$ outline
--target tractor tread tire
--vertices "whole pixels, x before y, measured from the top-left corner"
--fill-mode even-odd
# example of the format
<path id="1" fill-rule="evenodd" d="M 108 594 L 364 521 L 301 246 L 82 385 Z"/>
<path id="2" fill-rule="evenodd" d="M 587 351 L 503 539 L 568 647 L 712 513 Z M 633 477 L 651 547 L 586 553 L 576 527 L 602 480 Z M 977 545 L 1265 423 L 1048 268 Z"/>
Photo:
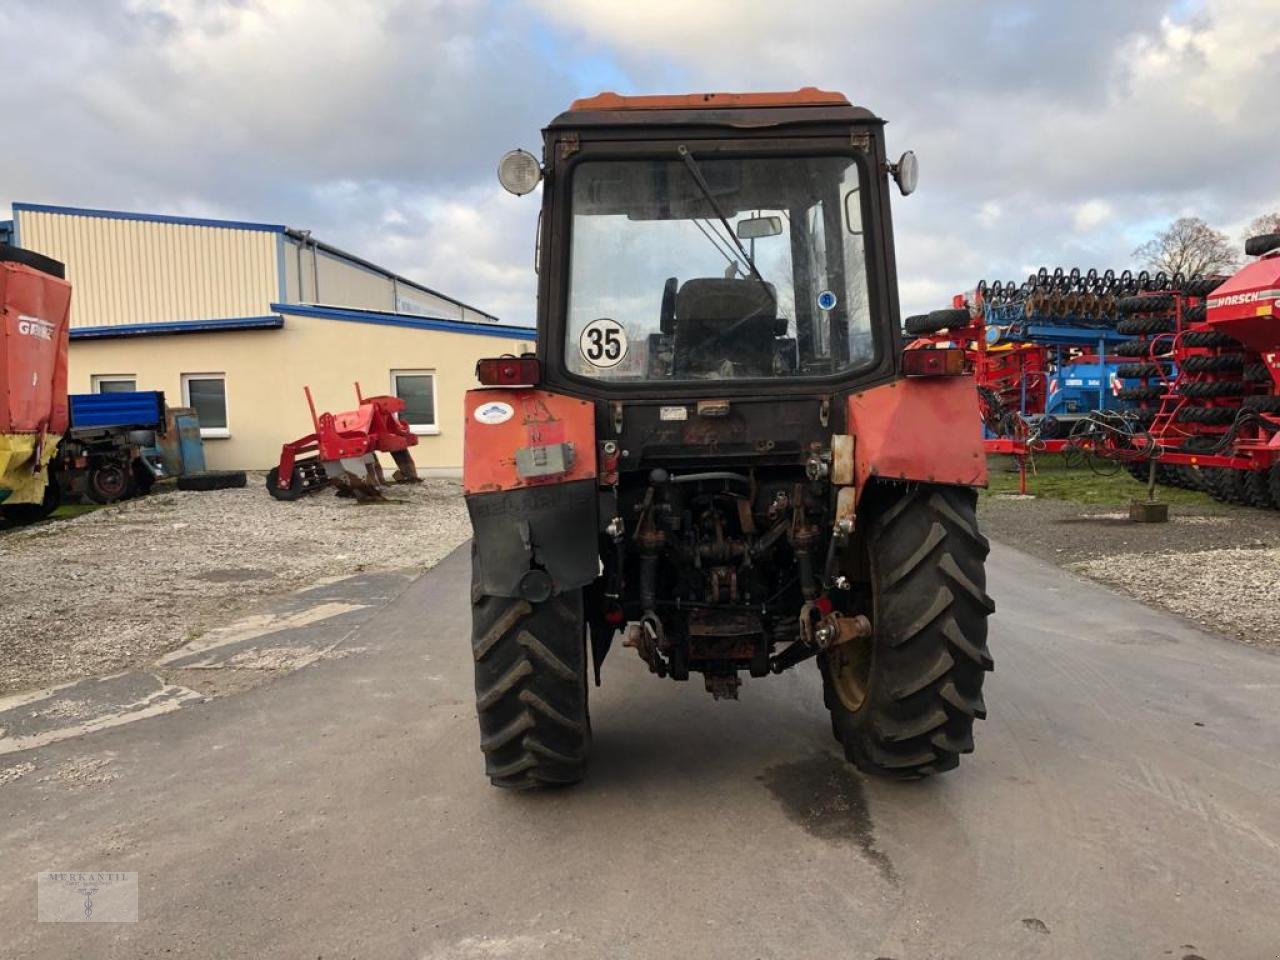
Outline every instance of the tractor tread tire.
<path id="1" fill-rule="evenodd" d="M 1248 505 L 1261 509 L 1266 509 L 1280 504 L 1273 500 L 1268 481 L 1268 474 L 1266 470 L 1243 471 L 1241 486 L 1245 501 Z"/>
<path id="2" fill-rule="evenodd" d="M 1207 489 L 1211 496 L 1220 501 L 1241 505 L 1246 504 L 1246 497 L 1243 484 L 1244 471 L 1221 467 L 1210 467 L 1203 470 L 1207 483 Z"/>
<path id="3" fill-rule="evenodd" d="M 1131 358 L 1140 358 L 1144 360 L 1150 355 L 1150 341 L 1145 338 L 1134 338 L 1119 343 L 1111 350 L 1114 355 Z"/>
<path id="4" fill-rule="evenodd" d="M 1171 332 L 1174 328 L 1174 319 L 1167 315 L 1140 315 L 1126 317 L 1118 322 L 1115 328 L 1118 333 L 1131 335 L 1144 334 L 1155 334 Z"/>
<path id="5" fill-rule="evenodd" d="M 1154 402 L 1160 400 L 1166 390 L 1160 386 L 1136 386 L 1122 388 L 1116 392 L 1117 399 L 1139 402 Z"/>
<path id="6" fill-rule="evenodd" d="M 587 708 L 586 663 L 583 590 L 571 590 L 537 604 L 516 598 L 483 595 L 473 586 L 473 622 L 472 645 L 475 668 L 477 710 L 487 775 L 495 786 L 517 789 L 576 783 L 584 777 L 590 741 L 590 726 Z"/>
<path id="7" fill-rule="evenodd" d="M 1215 330 L 1192 330 L 1184 333 L 1181 338 L 1181 345 L 1187 347 L 1224 348 L 1233 348 L 1239 350 L 1242 346 L 1239 341 L 1227 335 Z"/>
<path id="8" fill-rule="evenodd" d="M 1260 412 L 1271 413 L 1280 413 L 1280 396 L 1272 395 L 1261 395 L 1246 397 L 1243 402 L 1243 407 Z"/>
<path id="9" fill-rule="evenodd" d="M 1270 495 L 1275 507 L 1280 508 L 1280 462 L 1275 462 L 1267 472 L 1267 482 Z"/>
<path id="10" fill-rule="evenodd" d="M 921 335 L 933 333 L 946 329 L 952 329 L 969 326 L 972 322 L 969 312 L 965 309 L 950 308 L 935 310 L 927 314 L 915 315 L 907 318 L 904 322 L 904 328 L 908 334 Z"/>
<path id="11" fill-rule="evenodd" d="M 1213 407 L 1185 406 L 1178 410 L 1177 418 L 1178 422 L 1193 423 L 1199 423 L 1209 425 L 1229 425 L 1235 420 L 1237 413 L 1236 408 L 1226 407 Z"/>
<path id="12" fill-rule="evenodd" d="M 847 759 L 864 772 L 899 779 L 915 779 L 957 767 L 960 754 L 973 751 L 972 723 L 986 715 L 981 692 L 985 673 L 994 667 L 987 646 L 987 618 L 995 608 L 985 589 L 985 560 L 990 547 L 976 525 L 976 492 L 964 487 L 918 485 L 888 503 L 870 520 L 868 538 L 876 593 L 873 622 L 877 628 L 866 699 L 855 713 L 835 693 L 825 656 L 820 658 L 826 700 Z"/>
<path id="13" fill-rule="evenodd" d="M 207 471 L 178 477 L 177 488 L 184 491 L 212 491 L 226 489 L 244 488 L 247 483 L 247 476 L 245 471 Z"/>
<path id="14" fill-rule="evenodd" d="M 1224 353 L 1213 355 L 1199 355 L 1187 357 L 1181 362 L 1181 369 L 1189 373 L 1216 372 L 1242 370 L 1244 366 L 1244 356 L 1236 353 Z"/>
<path id="15" fill-rule="evenodd" d="M 1173 306 L 1173 296 L 1166 294 L 1159 294 L 1150 296 L 1140 296 L 1136 295 L 1123 297 L 1117 301 L 1116 308 L 1119 313 L 1124 314 L 1148 313 L 1158 311 L 1169 311 Z"/>
<path id="16" fill-rule="evenodd" d="M 1247 392 L 1248 388 L 1244 382 L 1239 380 L 1219 380 L 1215 381 L 1183 382 L 1178 385 L 1178 392 L 1189 398 L 1221 398 L 1241 396 Z"/>
<path id="17" fill-rule="evenodd" d="M 1144 362 L 1142 363 L 1131 363 L 1121 364 L 1116 367 L 1115 375 L 1121 379 L 1160 378 L 1170 375 L 1171 365 L 1167 363 Z"/>
<path id="18" fill-rule="evenodd" d="M 1270 379 L 1269 369 L 1266 363 L 1258 362 L 1246 364 L 1243 369 L 1243 376 L 1245 380 L 1260 382 L 1268 382 Z"/>

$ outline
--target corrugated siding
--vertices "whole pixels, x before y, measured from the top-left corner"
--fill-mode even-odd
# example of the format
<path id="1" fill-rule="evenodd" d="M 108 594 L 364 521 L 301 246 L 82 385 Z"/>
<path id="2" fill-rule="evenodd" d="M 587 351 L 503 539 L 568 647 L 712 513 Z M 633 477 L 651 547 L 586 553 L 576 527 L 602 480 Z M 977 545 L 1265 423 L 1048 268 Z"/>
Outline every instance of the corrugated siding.
<path id="1" fill-rule="evenodd" d="M 359 266 L 337 258 L 322 251 L 307 250 L 304 254 L 304 261 L 314 258 L 314 264 L 318 271 L 318 294 L 313 301 L 324 305 L 389 312 L 395 312 L 395 305 L 391 279 Z M 310 293 L 316 294 L 314 286 Z"/>
<path id="2" fill-rule="evenodd" d="M 263 315 L 269 303 L 279 298 L 276 232 L 49 213 L 41 211 L 17 211 L 22 246 L 64 261 L 72 288 L 71 327 L 104 326 Z"/>

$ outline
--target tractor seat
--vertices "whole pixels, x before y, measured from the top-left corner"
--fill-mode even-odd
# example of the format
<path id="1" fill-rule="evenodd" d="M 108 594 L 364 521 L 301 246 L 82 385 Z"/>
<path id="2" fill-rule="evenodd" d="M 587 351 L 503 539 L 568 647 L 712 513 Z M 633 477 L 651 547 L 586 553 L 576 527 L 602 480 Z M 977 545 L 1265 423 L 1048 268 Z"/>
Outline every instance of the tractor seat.
<path id="1" fill-rule="evenodd" d="M 674 343 L 675 375 L 708 375 L 719 371 L 726 360 L 732 362 L 742 375 L 768 375 L 772 369 L 776 338 L 786 333 L 787 321 L 777 316 L 775 287 L 750 279 L 695 278 L 685 282 L 677 292 Z M 731 336 L 720 336 L 731 328 Z"/>

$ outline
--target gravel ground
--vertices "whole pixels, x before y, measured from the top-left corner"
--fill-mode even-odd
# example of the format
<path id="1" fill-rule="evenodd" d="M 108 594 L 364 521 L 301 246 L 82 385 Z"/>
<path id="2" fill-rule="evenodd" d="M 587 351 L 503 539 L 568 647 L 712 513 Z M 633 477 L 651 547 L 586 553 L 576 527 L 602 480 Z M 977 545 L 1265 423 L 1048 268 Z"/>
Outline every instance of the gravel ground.
<path id="1" fill-rule="evenodd" d="M 1168 524 L 1131 524 L 1123 507 L 1080 504 L 1055 500 L 992 496 L 980 499 L 980 521 L 989 536 L 1095 580 L 1114 586 L 1142 601 L 1175 612 L 1215 632 L 1254 645 L 1280 651 L 1280 513 L 1217 504 L 1206 508 L 1172 506 Z"/>
<path id="2" fill-rule="evenodd" d="M 426 570 L 471 535 L 458 482 L 430 479 L 419 485 L 392 487 L 385 503 L 361 504 L 326 492 L 291 503 L 276 502 L 266 494 L 260 477 L 251 477 L 247 488 L 203 493 L 171 491 L 119 504 L 74 518 L 0 532 L 0 563 L 6 594 L 0 606 L 0 695 L 90 676 L 106 674 L 151 661 L 217 625 L 251 611 L 257 602 L 332 578 L 373 570 Z"/>

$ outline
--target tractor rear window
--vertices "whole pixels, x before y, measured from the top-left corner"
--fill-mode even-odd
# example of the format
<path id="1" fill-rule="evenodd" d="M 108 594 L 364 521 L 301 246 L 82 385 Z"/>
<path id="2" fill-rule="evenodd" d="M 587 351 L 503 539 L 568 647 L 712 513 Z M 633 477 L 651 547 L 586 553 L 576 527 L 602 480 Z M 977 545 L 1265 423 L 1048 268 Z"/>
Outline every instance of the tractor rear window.
<path id="1" fill-rule="evenodd" d="M 576 166 L 572 186 L 573 210 L 566 363 L 573 374 L 613 381 L 827 377 L 870 362 L 874 355 L 862 218 L 862 167 L 850 156 L 716 159 L 694 151 L 689 156 L 663 160 L 589 161 Z"/>

